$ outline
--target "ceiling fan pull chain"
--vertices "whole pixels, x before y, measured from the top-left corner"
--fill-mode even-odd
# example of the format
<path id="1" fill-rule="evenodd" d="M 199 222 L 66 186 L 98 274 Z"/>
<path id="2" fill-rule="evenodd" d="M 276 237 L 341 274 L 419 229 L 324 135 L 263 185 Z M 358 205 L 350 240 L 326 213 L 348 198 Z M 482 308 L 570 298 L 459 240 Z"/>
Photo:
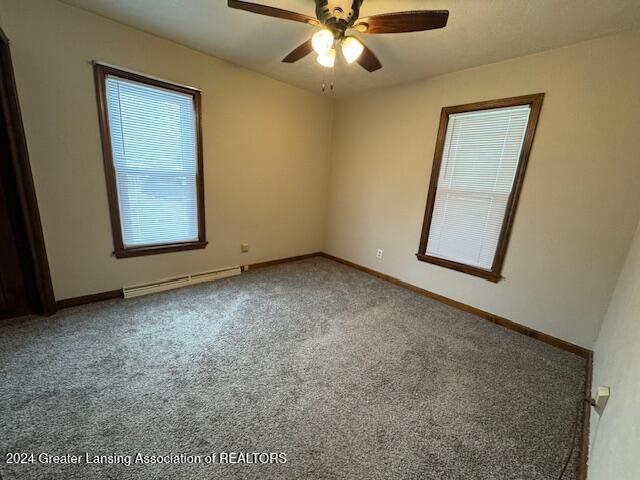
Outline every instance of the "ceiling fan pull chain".
<path id="1" fill-rule="evenodd" d="M 332 75 L 330 86 L 331 92 L 333 97 L 335 97 L 335 87 L 336 71 L 338 67 L 338 65 L 337 63 L 331 71 L 331 77 Z"/>

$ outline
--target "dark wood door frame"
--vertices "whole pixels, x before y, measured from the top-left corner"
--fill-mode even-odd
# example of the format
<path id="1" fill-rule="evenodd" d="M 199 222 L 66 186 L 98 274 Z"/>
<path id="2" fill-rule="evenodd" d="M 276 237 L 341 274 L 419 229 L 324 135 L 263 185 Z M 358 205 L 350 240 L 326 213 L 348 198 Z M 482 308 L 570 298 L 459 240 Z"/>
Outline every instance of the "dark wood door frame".
<path id="1" fill-rule="evenodd" d="M 54 314 L 57 309 L 51 279 L 35 190 L 33 181 L 25 135 L 19 104 L 8 39 L 4 32 L 0 28 L 0 104 L 5 118 L 11 156 L 21 210 L 25 226 L 29 252 L 31 254 L 39 303 L 36 313 L 48 315 Z"/>

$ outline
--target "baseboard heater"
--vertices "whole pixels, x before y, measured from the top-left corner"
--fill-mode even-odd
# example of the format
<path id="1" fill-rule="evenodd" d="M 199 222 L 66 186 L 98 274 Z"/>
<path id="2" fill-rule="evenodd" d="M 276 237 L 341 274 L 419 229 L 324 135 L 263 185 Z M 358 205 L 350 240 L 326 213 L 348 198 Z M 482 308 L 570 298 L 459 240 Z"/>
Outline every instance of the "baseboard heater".
<path id="1" fill-rule="evenodd" d="M 123 292 L 124 298 L 131 298 L 140 296 L 179 288 L 191 285 L 208 282 L 224 278 L 240 275 L 242 270 L 239 266 L 230 268 L 212 271 L 191 274 L 139 285 L 124 287 Z"/>

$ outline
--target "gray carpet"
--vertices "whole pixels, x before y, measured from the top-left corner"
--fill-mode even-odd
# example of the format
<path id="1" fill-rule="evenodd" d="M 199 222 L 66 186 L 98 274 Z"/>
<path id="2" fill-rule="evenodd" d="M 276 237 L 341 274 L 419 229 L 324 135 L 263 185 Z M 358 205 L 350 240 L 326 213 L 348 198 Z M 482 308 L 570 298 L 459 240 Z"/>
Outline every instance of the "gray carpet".
<path id="1" fill-rule="evenodd" d="M 90 478 L 253 479 L 556 479 L 571 441 L 576 406 L 583 388 L 584 360 L 327 259 L 315 258 L 243 274 L 239 277 L 132 300 L 115 300 L 66 310 L 51 318 L 4 322 L 0 327 L 0 472 L 3 479 L 86 479 Z M 286 452 L 286 463 L 186 464 L 85 464 L 61 465 L 37 463 L 5 464 L 5 452 L 92 455 L 207 455 L 220 452 Z M 573 464 L 565 478 L 575 477 Z"/>

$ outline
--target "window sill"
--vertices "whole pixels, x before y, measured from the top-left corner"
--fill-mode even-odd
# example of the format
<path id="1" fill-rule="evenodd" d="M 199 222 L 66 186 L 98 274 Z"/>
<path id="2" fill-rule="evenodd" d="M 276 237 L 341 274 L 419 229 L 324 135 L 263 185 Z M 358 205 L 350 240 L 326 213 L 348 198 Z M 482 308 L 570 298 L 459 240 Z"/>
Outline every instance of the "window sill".
<path id="1" fill-rule="evenodd" d="M 499 273 L 485 270 L 475 267 L 456 262 L 427 255 L 421 253 L 417 253 L 416 256 L 419 261 L 429 263 L 454 270 L 471 275 L 483 278 L 496 284 L 504 278 Z"/>
<path id="2" fill-rule="evenodd" d="M 203 249 L 207 246 L 208 242 L 203 241 L 194 242 L 158 245 L 141 247 L 128 248 L 114 251 L 113 253 L 116 258 L 129 258 L 134 257 L 168 253 L 184 251 L 200 249 Z"/>

